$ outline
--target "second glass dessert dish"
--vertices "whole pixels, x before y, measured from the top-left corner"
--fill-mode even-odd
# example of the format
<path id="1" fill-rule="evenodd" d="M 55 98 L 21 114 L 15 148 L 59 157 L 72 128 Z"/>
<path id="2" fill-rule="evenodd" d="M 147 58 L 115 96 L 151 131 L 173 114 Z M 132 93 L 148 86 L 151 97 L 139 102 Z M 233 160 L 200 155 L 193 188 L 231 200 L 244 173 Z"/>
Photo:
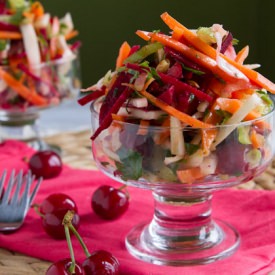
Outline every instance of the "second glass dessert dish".
<path id="1" fill-rule="evenodd" d="M 150 191 L 154 199 L 154 215 L 150 221 L 140 221 L 129 233 L 126 238 L 126 247 L 133 256 L 148 262 L 165 265 L 188 265 L 205 264 L 228 257 L 236 251 L 240 243 L 240 236 L 237 229 L 227 223 L 226 212 L 221 221 L 212 217 L 211 200 L 216 190 L 229 188 L 248 181 L 262 173 L 270 163 L 274 155 L 274 103 L 270 94 L 275 92 L 275 85 L 253 69 L 254 65 L 244 65 L 243 63 L 248 53 L 246 48 L 236 53 L 233 46 L 234 40 L 230 32 L 224 30 L 220 24 L 192 31 L 183 26 L 166 12 L 160 16 L 172 31 L 171 36 L 158 32 L 136 31 L 148 43 L 144 46 L 129 46 L 126 41 L 121 46 L 114 71 L 110 71 L 94 85 L 86 89 L 89 93 L 79 100 L 80 105 L 91 102 L 92 138 L 92 149 L 94 158 L 100 170 L 121 183 Z"/>
<path id="2" fill-rule="evenodd" d="M 25 1 L 19 3 L 12 1 L 7 1 L 0 16 L 0 28 L 4 35 L 1 41 L 0 58 L 0 140 L 10 139 L 17 139 L 31 143 L 39 140 L 39 132 L 37 123 L 39 116 L 41 110 L 57 106 L 65 100 L 76 98 L 80 88 L 79 47 L 79 41 L 70 44 L 69 40 L 77 35 L 77 31 L 74 28 L 72 19 L 69 13 L 60 19 L 45 12 L 41 3 Z"/>

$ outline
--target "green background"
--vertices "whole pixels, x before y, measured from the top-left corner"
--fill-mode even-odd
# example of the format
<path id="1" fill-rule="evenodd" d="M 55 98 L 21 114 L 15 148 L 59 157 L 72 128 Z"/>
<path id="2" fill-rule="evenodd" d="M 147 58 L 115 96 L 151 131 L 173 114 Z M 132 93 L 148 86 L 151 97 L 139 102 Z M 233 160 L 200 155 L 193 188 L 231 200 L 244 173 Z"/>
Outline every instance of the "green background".
<path id="1" fill-rule="evenodd" d="M 233 0 L 229 1 L 215 0 L 205 0 L 189 1 L 179 0 L 175 1 L 171 0 L 120 0 L 116 1 L 106 0 L 45 0 L 40 2 L 42 2 L 46 10 L 52 14 L 60 17 L 69 11 L 72 15 L 74 23 L 80 34 L 77 39 L 82 40 L 81 57 L 81 71 L 83 83 L 82 86 L 87 87 L 94 83 L 110 69 L 114 69 L 115 61 L 120 46 L 125 39 L 131 45 L 144 43 L 141 39 L 136 36 L 135 31 L 139 29 L 150 31 L 155 30 L 161 30 L 165 32 L 169 31 L 160 18 L 160 14 L 166 11 L 183 24 L 189 28 L 196 28 L 200 26 L 209 26 L 215 23 L 219 23 L 223 25 L 225 29 L 230 30 L 235 38 L 239 40 L 238 50 L 247 44 L 251 47 L 247 63 L 258 63 L 263 65 L 257 70 L 273 81 L 275 80 L 275 68 L 273 64 L 275 60 L 275 25 L 274 21 L 275 5 L 275 0 Z"/>

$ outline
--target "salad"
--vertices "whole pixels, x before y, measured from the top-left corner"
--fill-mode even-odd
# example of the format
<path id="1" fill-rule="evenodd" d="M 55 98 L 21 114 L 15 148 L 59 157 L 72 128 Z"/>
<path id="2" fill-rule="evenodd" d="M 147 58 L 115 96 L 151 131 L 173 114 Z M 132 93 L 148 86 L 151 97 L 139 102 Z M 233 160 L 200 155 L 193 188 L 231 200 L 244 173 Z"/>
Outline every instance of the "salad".
<path id="1" fill-rule="evenodd" d="M 0 2 L 0 109 L 9 111 L 14 109 L 23 110 L 29 107 L 45 107 L 52 104 L 57 105 L 62 99 L 70 96 L 68 86 L 72 72 L 73 66 L 77 56 L 77 51 L 80 45 L 79 41 L 70 44 L 69 40 L 76 37 L 79 33 L 75 29 L 70 13 L 67 13 L 62 19 L 47 13 L 44 9 L 43 5 L 37 1 L 13 0 L 4 0 Z"/>
<path id="2" fill-rule="evenodd" d="M 248 46 L 236 52 L 237 41 L 231 33 L 218 24 L 193 30 L 187 28 L 166 12 L 160 16 L 171 30 L 169 35 L 156 31 L 151 32 L 139 30 L 135 33 L 145 41 L 145 46 L 135 45 L 131 47 L 126 41 L 122 44 L 117 58 L 115 70 L 109 71 L 95 84 L 82 91 L 86 94 L 77 101 L 82 105 L 92 102 L 92 118 L 99 121 L 92 136 L 94 153 L 99 159 L 101 166 L 107 169 L 112 168 L 114 174 L 119 176 L 124 180 L 138 180 L 145 178 L 158 182 L 163 181 L 190 183 L 204 180 L 208 177 L 224 179 L 245 174 L 247 179 L 267 165 L 272 156 L 272 112 L 274 108 L 270 94 L 275 92 L 275 84 L 256 71 L 258 64 L 244 64 L 249 52 Z"/>

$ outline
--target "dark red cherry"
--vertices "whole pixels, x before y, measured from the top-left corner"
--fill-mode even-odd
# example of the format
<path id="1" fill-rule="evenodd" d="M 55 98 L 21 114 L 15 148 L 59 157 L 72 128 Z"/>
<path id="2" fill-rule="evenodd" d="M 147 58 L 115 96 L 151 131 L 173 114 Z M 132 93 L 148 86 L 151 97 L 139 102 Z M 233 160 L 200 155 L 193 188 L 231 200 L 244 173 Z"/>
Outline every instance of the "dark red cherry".
<path id="1" fill-rule="evenodd" d="M 47 213 L 43 216 L 42 221 L 42 225 L 47 234 L 56 239 L 66 239 L 65 233 L 64 226 L 62 223 L 64 217 L 68 210 L 64 209 L 58 210 L 58 209 L 51 212 L 52 213 Z M 79 216 L 76 212 L 72 220 L 72 225 L 77 229 L 79 228 L 80 222 L 80 218 Z"/>
<path id="2" fill-rule="evenodd" d="M 86 275 L 115 275 L 119 274 L 119 263 L 118 261 L 111 253 L 104 250 L 97 250 L 99 251 L 94 251 L 89 257 L 85 259 L 82 265 L 84 269 Z"/>
<path id="3" fill-rule="evenodd" d="M 29 167 L 33 174 L 37 177 L 42 177 L 45 179 L 53 178 L 57 176 L 61 173 L 62 169 L 62 161 L 60 157 L 56 152 L 49 150 L 45 150 L 43 151 L 39 151 L 33 154 L 30 159 L 29 162 Z"/>
<path id="4" fill-rule="evenodd" d="M 57 209 L 62 210 L 73 210 L 76 214 L 78 211 L 78 209 L 76 204 L 74 200 L 69 196 L 65 194 L 61 193 L 53 193 L 44 199 L 40 205 L 40 212 L 43 214 L 50 213 Z"/>
<path id="5" fill-rule="evenodd" d="M 64 259 L 54 263 L 47 269 L 46 274 L 47 275 L 72 275 L 73 274 L 68 271 L 71 265 L 71 259 L 67 258 L 69 259 Z M 73 273 L 75 275 L 80 275 L 85 274 L 84 270 L 81 265 L 77 262 L 76 261 L 75 269 L 75 273 Z"/>
<path id="6" fill-rule="evenodd" d="M 106 185 L 102 185 L 93 193 L 92 200 L 92 207 L 95 213 L 102 218 L 110 220 L 113 219 L 117 218 L 123 214 L 128 208 L 129 204 L 129 199 L 128 194 L 119 189 L 117 189 L 111 186 Z"/>

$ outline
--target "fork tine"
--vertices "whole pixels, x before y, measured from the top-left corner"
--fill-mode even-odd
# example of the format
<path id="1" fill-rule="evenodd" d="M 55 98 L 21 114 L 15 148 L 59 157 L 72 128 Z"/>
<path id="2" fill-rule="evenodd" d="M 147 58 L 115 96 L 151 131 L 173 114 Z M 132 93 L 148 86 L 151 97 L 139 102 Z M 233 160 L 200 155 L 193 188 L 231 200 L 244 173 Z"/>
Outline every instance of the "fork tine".
<path id="1" fill-rule="evenodd" d="M 10 194 L 15 182 L 15 177 L 14 179 L 15 172 L 16 171 L 12 170 L 9 180 L 7 187 L 7 189 L 5 191 L 4 195 L 2 199 L 2 203 L 0 204 L 4 205 L 8 204 L 8 199 L 9 201 Z"/>
<path id="2" fill-rule="evenodd" d="M 25 175 L 24 179 L 25 183 L 26 181 L 24 191 L 22 195 L 19 203 L 21 207 L 22 205 L 27 206 L 29 203 L 29 195 L 30 187 L 32 183 L 32 177 L 30 173 L 29 172 Z"/>
<path id="3" fill-rule="evenodd" d="M 15 205 L 17 202 L 19 197 L 20 191 L 22 187 L 23 183 L 23 171 L 21 170 L 18 174 L 15 180 L 17 182 L 16 187 L 16 189 L 11 199 L 10 203 L 11 205 Z"/>
<path id="4" fill-rule="evenodd" d="M 0 180 L 0 197 L 4 189 L 4 183 L 6 178 L 7 172 L 7 170 L 4 170 L 2 176 Z"/>
<path id="5" fill-rule="evenodd" d="M 32 192 L 30 198 L 29 203 L 31 206 L 31 204 L 37 193 L 41 183 L 43 179 L 41 176 L 36 183 L 36 184 Z"/>

